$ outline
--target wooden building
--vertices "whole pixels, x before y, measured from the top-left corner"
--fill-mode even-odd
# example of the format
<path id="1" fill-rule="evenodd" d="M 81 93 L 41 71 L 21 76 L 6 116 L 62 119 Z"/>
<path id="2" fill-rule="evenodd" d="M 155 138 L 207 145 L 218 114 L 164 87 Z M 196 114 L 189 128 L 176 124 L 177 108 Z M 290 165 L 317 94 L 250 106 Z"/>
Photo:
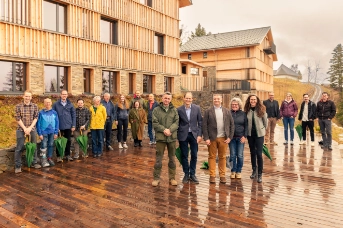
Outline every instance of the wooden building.
<path id="1" fill-rule="evenodd" d="M 181 90 L 184 91 L 202 91 L 204 86 L 203 69 L 204 66 L 191 60 L 187 59 L 180 59 L 181 69 Z"/>
<path id="2" fill-rule="evenodd" d="M 259 28 L 209 35 L 195 38 L 185 43 L 181 48 L 180 59 L 188 59 L 204 66 L 204 83 L 212 91 L 227 93 L 252 93 L 256 94 L 263 99 L 267 98 L 268 92 L 273 91 L 273 61 L 277 61 L 276 49 L 270 27 Z"/>
<path id="3" fill-rule="evenodd" d="M 20 94 L 26 89 L 30 89 L 36 94 L 59 93 L 61 89 L 66 89 L 73 94 L 101 94 L 105 92 L 130 94 L 137 90 L 147 93 L 161 94 L 166 90 L 176 93 L 180 91 L 179 46 L 179 8 L 191 5 L 191 0 L 170 0 L 166 1 L 150 0 L 0 0 L 0 7 L 0 76 L 0 93 L 7 94 Z"/>
<path id="4" fill-rule="evenodd" d="M 301 74 L 295 72 L 288 67 L 283 64 L 282 63 L 278 69 L 274 71 L 274 78 L 285 78 L 298 81 L 301 80 L 302 77 Z"/>

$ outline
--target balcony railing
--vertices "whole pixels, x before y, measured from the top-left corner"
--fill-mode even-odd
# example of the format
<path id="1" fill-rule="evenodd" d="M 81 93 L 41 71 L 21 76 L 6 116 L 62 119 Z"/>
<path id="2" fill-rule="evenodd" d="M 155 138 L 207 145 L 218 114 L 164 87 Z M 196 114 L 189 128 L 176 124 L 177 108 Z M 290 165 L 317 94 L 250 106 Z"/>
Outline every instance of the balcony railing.
<path id="1" fill-rule="evenodd" d="M 272 54 L 276 54 L 276 45 L 273 43 L 271 43 L 270 47 L 263 49 L 264 52 L 268 55 Z"/>
<path id="2" fill-rule="evenodd" d="M 250 90 L 250 82 L 246 80 L 223 79 L 209 78 L 204 78 L 204 90 L 206 90 L 216 92 L 221 92 L 240 91 L 249 92 Z"/>

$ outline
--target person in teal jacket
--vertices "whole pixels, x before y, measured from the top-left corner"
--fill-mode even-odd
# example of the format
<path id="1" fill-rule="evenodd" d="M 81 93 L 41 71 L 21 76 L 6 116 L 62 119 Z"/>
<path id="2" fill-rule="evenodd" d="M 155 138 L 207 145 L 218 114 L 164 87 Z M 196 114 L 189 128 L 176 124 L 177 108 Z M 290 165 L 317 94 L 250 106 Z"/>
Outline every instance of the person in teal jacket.
<path id="1" fill-rule="evenodd" d="M 56 139 L 58 135 L 59 129 L 59 120 L 58 115 L 56 111 L 52 109 L 52 103 L 51 99 L 47 98 L 44 101 L 44 103 L 45 109 L 42 109 L 39 113 L 37 124 L 37 130 L 39 137 L 42 141 L 41 140 L 41 145 L 42 167 L 54 166 L 55 165 L 52 159 L 54 138 L 55 139 Z"/>

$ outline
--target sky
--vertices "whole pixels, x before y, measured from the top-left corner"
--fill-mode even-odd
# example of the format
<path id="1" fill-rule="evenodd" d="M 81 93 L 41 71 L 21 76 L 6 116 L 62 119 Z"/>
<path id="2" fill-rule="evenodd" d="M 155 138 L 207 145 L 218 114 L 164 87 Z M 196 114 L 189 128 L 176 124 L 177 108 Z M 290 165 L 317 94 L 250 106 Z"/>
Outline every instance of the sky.
<path id="1" fill-rule="evenodd" d="M 314 76 L 316 65 L 320 65 L 317 75 L 317 82 L 322 83 L 328 75 L 326 73 L 329 68 L 333 50 L 338 44 L 343 42 L 343 0 L 288 0 L 286 1 L 276 0 L 192 0 L 193 5 L 186 7 L 180 9 L 180 23 L 189 33 L 194 30 L 199 23 L 209 32 L 213 34 L 234 31 L 271 26 L 273 36 L 277 51 L 278 61 L 274 62 L 273 67 L 276 70 L 282 63 L 289 67 L 293 64 L 297 64 L 303 76 L 303 81 L 307 81 L 307 77 L 308 73 L 307 69 L 310 65 Z"/>

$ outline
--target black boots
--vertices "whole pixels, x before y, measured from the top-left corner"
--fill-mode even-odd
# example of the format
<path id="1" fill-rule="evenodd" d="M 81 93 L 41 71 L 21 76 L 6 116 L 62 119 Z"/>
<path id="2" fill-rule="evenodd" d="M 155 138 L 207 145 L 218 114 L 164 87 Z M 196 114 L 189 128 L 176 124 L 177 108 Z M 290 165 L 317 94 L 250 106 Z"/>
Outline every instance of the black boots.
<path id="1" fill-rule="evenodd" d="M 257 178 L 257 182 L 260 183 L 262 182 L 262 173 L 259 173 Z"/>
<path id="2" fill-rule="evenodd" d="M 255 178 L 257 173 L 256 168 L 257 167 L 253 167 L 253 171 L 250 177 L 250 179 L 254 179 Z"/>

